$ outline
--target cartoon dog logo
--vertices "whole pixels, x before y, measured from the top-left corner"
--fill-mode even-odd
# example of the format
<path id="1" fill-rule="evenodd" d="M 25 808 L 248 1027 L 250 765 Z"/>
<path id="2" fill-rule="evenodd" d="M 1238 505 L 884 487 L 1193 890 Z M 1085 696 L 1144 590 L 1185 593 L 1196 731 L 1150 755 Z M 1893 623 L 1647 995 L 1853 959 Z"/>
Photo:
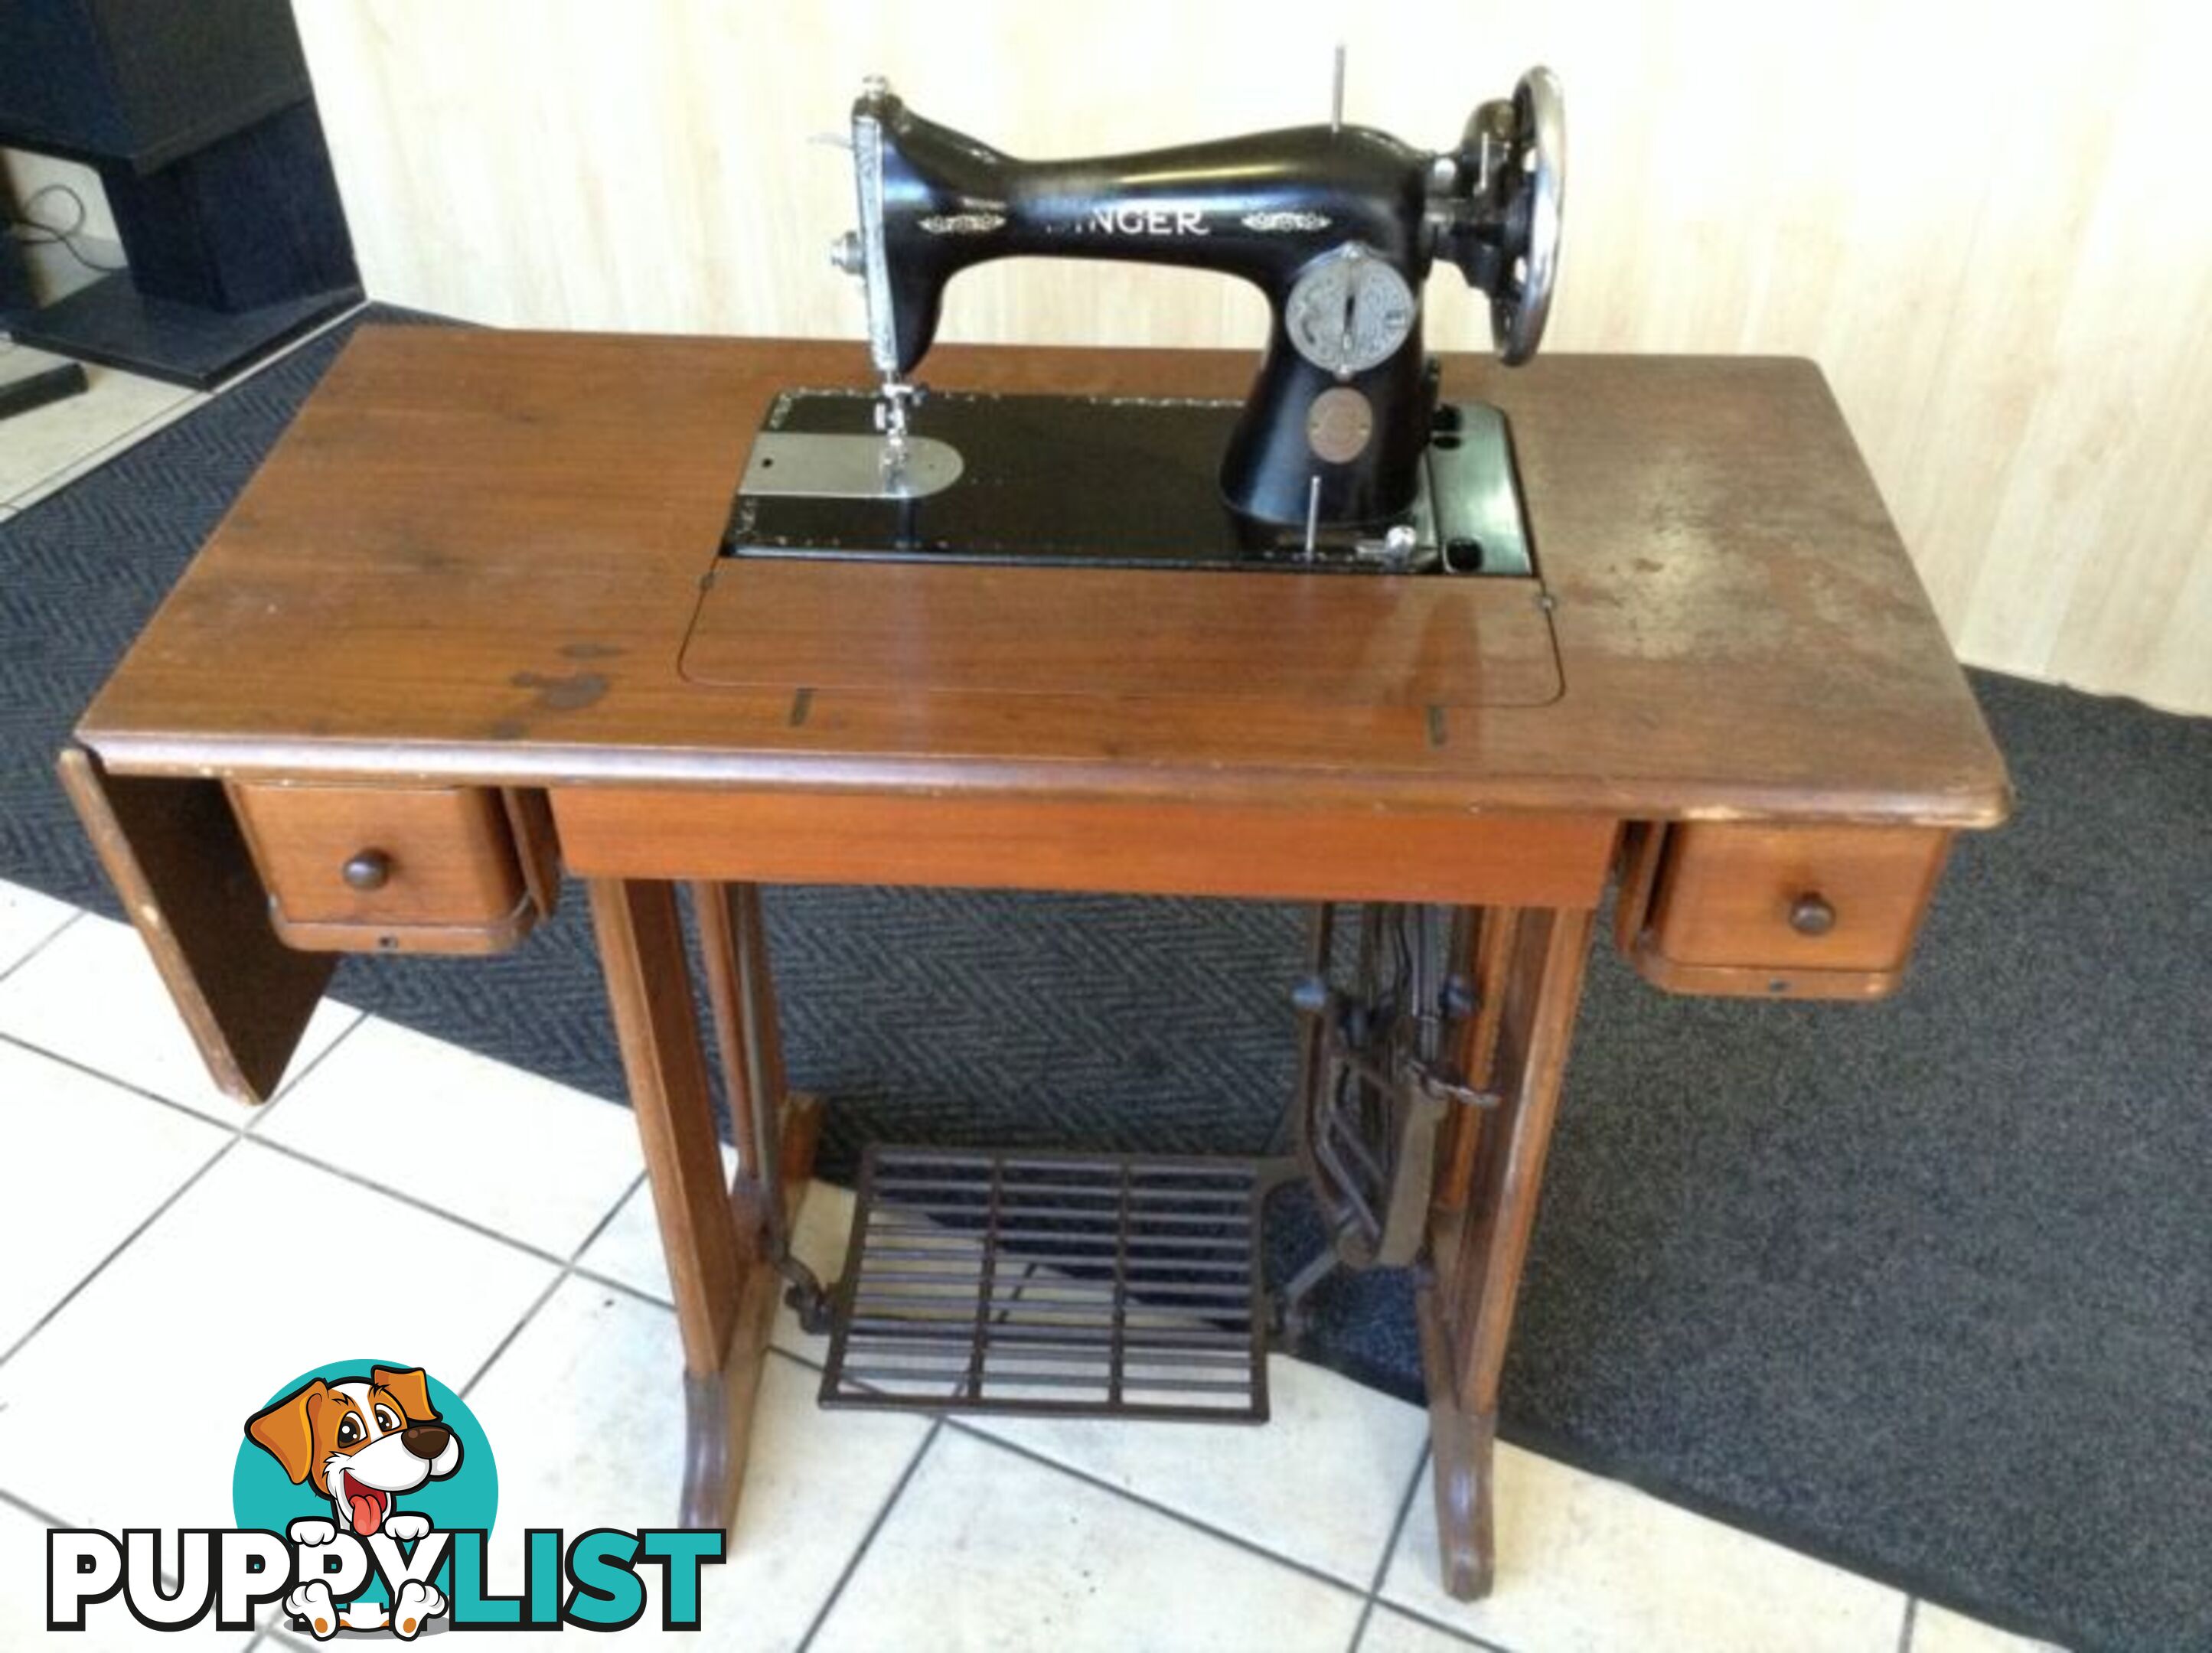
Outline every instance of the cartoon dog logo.
<path id="1" fill-rule="evenodd" d="M 330 1501 L 335 1521 L 307 1517 L 290 1523 L 289 1538 L 309 1552 L 334 1541 L 342 1529 L 364 1540 L 379 1534 L 402 1542 L 417 1541 L 432 1529 L 428 1516 L 395 1509 L 397 1497 L 454 1474 L 461 1462 L 461 1443 L 440 1419 L 429 1398 L 424 1371 L 372 1367 L 368 1376 L 313 1380 L 247 1420 L 246 1434 L 276 1459 L 295 1485 L 306 1482 Z M 380 1604 L 359 1601 L 339 1614 L 328 1587 L 312 1564 L 301 1569 L 307 1579 L 285 1597 L 285 1608 L 325 1640 L 340 1629 L 391 1629 L 410 1639 L 426 1620 L 446 1613 L 448 1603 L 434 1587 L 412 1580 L 402 1583 L 388 1612 Z"/>

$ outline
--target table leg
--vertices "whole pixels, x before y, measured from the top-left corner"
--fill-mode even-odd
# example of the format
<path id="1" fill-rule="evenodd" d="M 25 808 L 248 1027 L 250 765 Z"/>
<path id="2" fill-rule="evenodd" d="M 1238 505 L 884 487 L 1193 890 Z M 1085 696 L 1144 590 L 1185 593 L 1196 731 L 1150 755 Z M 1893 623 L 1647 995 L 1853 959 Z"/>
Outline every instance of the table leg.
<path id="1" fill-rule="evenodd" d="M 702 883 L 690 886 L 738 1164 L 733 1190 L 743 1228 L 749 1213 L 763 1236 L 766 1255 L 791 1279 L 819 1294 L 819 1282 L 790 1255 L 790 1236 L 821 1122 L 818 1100 L 787 1091 L 764 918 L 757 884 Z"/>
<path id="2" fill-rule="evenodd" d="M 768 1243 L 763 1191 L 779 1179 L 758 1174 L 765 1163 L 781 1170 L 784 1198 L 796 1200 L 811 1160 L 813 1133 L 805 1127 L 783 1132 L 780 1109 L 764 1109 L 769 1133 L 748 1141 L 755 1157 L 732 1184 L 724 1182 L 708 1067 L 701 1042 L 673 884 L 608 878 L 590 885 L 594 926 L 662 1236 L 684 1353 L 687 1439 L 678 1521 L 687 1528 L 727 1528 L 732 1523 L 744 1477 L 752 1413 L 781 1284 Z M 713 976 L 723 974 L 710 927 L 702 918 Z M 737 1060 L 744 1061 L 750 1032 L 741 1020 Z"/>
<path id="3" fill-rule="evenodd" d="M 1442 1187 L 1431 1224 L 1432 1273 L 1418 1292 L 1419 1328 L 1431 1413 L 1434 1484 L 1443 1582 L 1449 1595 L 1469 1601 L 1488 1593 L 1495 1577 L 1493 1459 L 1498 1389 L 1517 1290 L 1532 1230 L 1589 949 L 1592 915 L 1589 911 L 1522 911 L 1510 925 L 1511 945 L 1502 981 L 1477 984 L 1498 1005 L 1490 1085 L 1500 1103 L 1479 1122 L 1463 1189 Z M 1495 937 L 1502 914 L 1486 915 L 1485 934 Z"/>

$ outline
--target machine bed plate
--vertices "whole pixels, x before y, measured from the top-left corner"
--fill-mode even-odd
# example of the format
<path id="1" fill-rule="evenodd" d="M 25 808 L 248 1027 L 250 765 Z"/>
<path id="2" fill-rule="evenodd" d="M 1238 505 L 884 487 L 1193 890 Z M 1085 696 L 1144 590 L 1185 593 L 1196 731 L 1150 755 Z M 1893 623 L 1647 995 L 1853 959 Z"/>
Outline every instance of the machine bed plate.
<path id="1" fill-rule="evenodd" d="M 1444 404 L 1425 465 L 1422 496 L 1401 522 L 1319 532 L 1310 554 L 1303 529 L 1256 530 L 1222 504 L 1217 473 L 1241 404 L 1207 400 L 945 393 L 929 396 L 914 418 L 914 453 L 905 471 L 871 487 L 875 397 L 861 391 L 793 390 L 777 397 L 749 461 L 724 538 L 727 556 L 1208 569 L 1291 569 L 1529 575 L 1534 569 L 1504 416 L 1485 404 Z M 1410 527 L 1413 544 L 1384 554 L 1386 529 Z"/>

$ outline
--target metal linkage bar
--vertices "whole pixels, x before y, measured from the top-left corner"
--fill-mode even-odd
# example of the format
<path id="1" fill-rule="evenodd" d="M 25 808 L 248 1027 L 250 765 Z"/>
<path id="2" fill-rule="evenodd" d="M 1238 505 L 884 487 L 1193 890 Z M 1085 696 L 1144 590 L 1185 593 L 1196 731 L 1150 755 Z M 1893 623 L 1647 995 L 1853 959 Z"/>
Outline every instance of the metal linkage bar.
<path id="1" fill-rule="evenodd" d="M 1267 1418 L 1264 1291 L 1259 1251 L 1261 1187 L 1256 1164 L 1239 1160 L 906 1149 L 878 1146 L 864 1157 L 846 1272 L 837 1286 L 821 1401 L 825 1406 L 1258 1422 Z"/>

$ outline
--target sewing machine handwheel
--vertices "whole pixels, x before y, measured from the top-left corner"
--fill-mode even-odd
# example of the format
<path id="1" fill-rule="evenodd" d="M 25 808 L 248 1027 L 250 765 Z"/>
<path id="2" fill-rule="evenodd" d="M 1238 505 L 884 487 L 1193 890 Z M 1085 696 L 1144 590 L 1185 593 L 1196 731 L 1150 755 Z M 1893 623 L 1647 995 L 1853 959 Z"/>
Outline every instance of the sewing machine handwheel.
<path id="1" fill-rule="evenodd" d="M 1492 299 L 1492 336 L 1502 362 L 1516 366 L 1534 356 L 1545 330 L 1556 270 L 1560 236 L 1565 162 L 1564 100 L 1559 80 L 1547 68 L 1532 68 L 1517 83 L 1513 100 L 1514 132 L 1510 165 L 1518 169 L 1523 179 L 1509 208 L 1515 235 L 1506 249 L 1510 255 Z"/>

